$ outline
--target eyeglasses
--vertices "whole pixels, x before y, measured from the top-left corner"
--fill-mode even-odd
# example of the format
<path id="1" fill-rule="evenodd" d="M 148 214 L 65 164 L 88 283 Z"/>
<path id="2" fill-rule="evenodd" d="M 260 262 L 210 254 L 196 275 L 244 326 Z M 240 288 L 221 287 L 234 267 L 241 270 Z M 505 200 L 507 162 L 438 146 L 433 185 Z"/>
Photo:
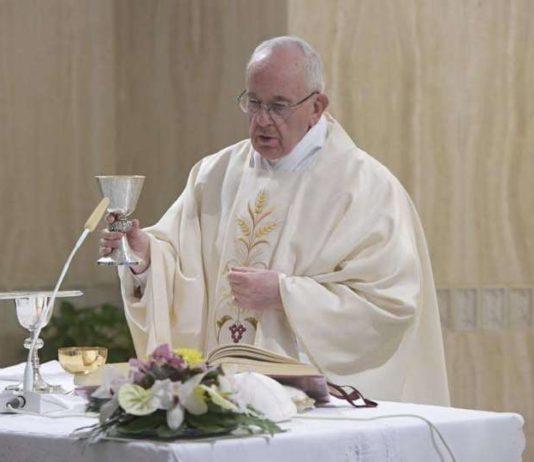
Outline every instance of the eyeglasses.
<path id="1" fill-rule="evenodd" d="M 319 91 L 314 91 L 301 100 L 295 103 L 280 101 L 265 103 L 254 98 L 247 94 L 247 90 L 244 90 L 237 99 L 239 106 L 244 113 L 251 115 L 257 114 L 263 108 L 268 112 L 270 116 L 284 119 L 289 116 L 293 109 L 300 105 L 316 94 L 319 94 Z"/>

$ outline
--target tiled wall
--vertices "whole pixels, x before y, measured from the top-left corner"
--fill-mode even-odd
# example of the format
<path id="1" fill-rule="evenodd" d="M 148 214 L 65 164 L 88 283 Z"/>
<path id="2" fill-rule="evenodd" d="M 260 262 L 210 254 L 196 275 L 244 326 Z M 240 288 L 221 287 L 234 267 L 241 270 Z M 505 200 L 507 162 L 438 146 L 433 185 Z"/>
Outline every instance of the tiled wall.
<path id="1" fill-rule="evenodd" d="M 468 330 L 489 330 L 494 331 L 514 329 L 527 330 L 533 328 L 533 306 L 534 302 L 533 291 L 532 287 L 512 288 L 495 288 L 444 288 L 438 289 L 438 301 L 443 329 L 467 331 Z"/>

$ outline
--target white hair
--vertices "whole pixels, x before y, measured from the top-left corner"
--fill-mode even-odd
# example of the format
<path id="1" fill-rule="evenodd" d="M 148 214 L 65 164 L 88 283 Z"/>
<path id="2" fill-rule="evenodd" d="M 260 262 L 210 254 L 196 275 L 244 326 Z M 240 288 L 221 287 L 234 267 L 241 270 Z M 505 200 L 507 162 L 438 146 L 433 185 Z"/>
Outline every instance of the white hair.
<path id="1" fill-rule="evenodd" d="M 305 74 L 310 91 L 315 91 L 324 92 L 325 86 L 322 62 L 320 56 L 316 50 L 304 40 L 295 36 L 280 36 L 265 41 L 256 47 L 246 67 L 247 73 L 260 53 L 277 49 L 288 48 L 298 48 L 302 53 L 304 58 L 303 63 Z"/>

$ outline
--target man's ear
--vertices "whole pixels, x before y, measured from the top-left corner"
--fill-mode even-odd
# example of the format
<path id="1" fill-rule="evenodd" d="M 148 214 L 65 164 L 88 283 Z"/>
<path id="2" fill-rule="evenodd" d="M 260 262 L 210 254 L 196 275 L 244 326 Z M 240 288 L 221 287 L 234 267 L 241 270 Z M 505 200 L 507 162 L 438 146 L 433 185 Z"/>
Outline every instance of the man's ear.
<path id="1" fill-rule="evenodd" d="M 319 121 L 321 116 L 328 106 L 329 102 L 329 99 L 327 95 L 323 93 L 319 93 L 316 97 L 313 104 L 313 118 L 312 116 L 313 121 L 312 126 Z"/>

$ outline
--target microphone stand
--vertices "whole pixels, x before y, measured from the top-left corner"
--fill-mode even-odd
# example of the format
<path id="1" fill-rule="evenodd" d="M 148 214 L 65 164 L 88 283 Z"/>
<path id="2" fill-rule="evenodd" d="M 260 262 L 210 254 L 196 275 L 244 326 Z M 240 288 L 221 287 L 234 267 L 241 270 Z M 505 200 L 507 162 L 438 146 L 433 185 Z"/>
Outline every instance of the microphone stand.
<path id="1" fill-rule="evenodd" d="M 9 392 L 4 392 L 0 398 L 0 412 L 5 412 L 10 410 L 24 408 L 29 411 L 39 413 L 41 410 L 39 394 L 34 391 L 34 372 L 32 360 L 36 343 L 43 327 L 42 319 L 46 320 L 53 307 L 58 291 L 74 256 L 88 235 L 95 229 L 109 204 L 109 198 L 104 197 L 94 210 L 86 222 L 82 233 L 78 239 L 65 264 L 52 294 L 45 308 L 40 314 L 37 323 L 37 328 L 33 331 L 31 344 L 29 350 L 24 372 L 23 387 L 23 391 L 22 396 L 4 396 Z"/>

